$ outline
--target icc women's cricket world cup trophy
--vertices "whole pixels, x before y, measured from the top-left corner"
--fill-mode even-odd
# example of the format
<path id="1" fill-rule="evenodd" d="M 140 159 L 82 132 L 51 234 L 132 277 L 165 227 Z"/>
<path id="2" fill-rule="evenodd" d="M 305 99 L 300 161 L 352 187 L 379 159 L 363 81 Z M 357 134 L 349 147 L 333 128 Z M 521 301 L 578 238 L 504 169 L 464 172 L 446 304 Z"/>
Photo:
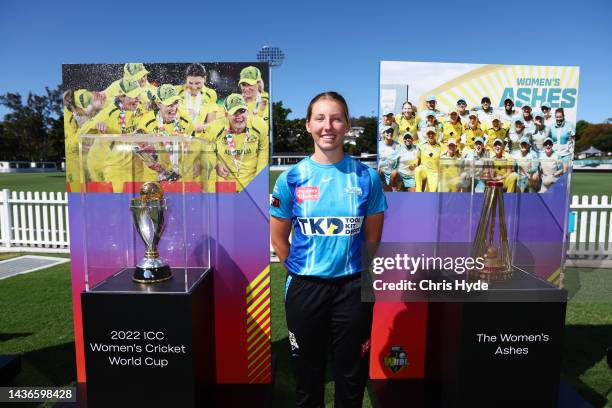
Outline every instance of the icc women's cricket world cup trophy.
<path id="1" fill-rule="evenodd" d="M 161 186 L 155 182 L 147 182 L 142 187 L 140 191 L 140 197 L 132 199 L 130 207 L 136 229 L 146 246 L 145 256 L 138 262 L 134 271 L 133 280 L 137 282 L 147 284 L 165 281 L 172 278 L 171 268 L 165 260 L 159 256 L 158 249 L 159 242 L 164 229 L 164 219 L 167 209 L 167 205 Z"/>

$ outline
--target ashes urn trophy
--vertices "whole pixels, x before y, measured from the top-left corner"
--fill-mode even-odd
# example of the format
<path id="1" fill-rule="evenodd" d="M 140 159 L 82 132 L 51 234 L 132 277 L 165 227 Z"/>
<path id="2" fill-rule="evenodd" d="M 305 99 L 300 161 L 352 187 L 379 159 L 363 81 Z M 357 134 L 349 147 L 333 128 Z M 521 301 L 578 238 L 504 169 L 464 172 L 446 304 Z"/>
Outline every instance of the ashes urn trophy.
<path id="1" fill-rule="evenodd" d="M 470 270 L 469 275 L 470 279 L 486 281 L 504 281 L 512 278 L 512 268 L 510 258 L 510 251 L 505 216 L 503 193 L 503 185 L 501 181 L 491 180 L 487 180 L 484 195 L 484 203 L 481 213 L 475 240 L 472 249 L 472 256 L 484 258 L 484 268 L 481 270 Z"/>

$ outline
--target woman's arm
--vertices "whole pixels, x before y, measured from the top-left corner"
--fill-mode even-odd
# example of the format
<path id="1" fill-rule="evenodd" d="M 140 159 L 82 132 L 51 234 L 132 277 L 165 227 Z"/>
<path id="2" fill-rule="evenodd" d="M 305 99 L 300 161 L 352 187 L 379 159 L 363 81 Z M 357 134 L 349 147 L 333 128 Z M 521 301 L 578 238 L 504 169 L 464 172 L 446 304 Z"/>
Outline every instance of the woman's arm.
<path id="1" fill-rule="evenodd" d="M 381 240 L 384 218 L 384 213 L 380 212 L 366 217 L 365 222 L 364 228 L 365 228 L 364 234 L 365 240 L 365 244 L 367 248 L 368 260 L 369 262 L 373 258 L 378 248 L 378 244 Z"/>
<path id="2" fill-rule="evenodd" d="M 366 243 L 376 243 L 380 242 L 382 234 L 383 224 L 384 218 L 384 214 L 385 213 L 381 212 L 376 214 L 370 215 L 365 218 L 365 229 L 364 234 Z"/>
<path id="3" fill-rule="evenodd" d="M 291 219 L 282 218 L 271 216 L 270 219 L 270 228 L 272 245 L 282 265 L 289 254 L 290 247 L 289 238 L 291 231 L 292 224 Z"/>

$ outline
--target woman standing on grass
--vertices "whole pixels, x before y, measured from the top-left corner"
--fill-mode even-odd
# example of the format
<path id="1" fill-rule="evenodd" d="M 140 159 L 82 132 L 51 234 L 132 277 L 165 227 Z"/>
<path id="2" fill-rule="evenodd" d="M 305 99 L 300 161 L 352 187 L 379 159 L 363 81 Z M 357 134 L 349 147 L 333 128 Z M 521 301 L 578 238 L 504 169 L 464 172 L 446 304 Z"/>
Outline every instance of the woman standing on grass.
<path id="1" fill-rule="evenodd" d="M 383 213 L 387 207 L 379 178 L 375 171 L 360 163 L 343 152 L 344 135 L 350 129 L 348 107 L 343 97 L 335 92 L 324 92 L 313 98 L 307 109 L 306 128 L 313 138 L 315 146 L 314 154 L 282 173 L 276 181 L 270 209 L 272 245 L 288 271 L 285 295 L 287 324 L 293 365 L 295 369 L 298 407 L 324 407 L 325 368 L 328 344 L 331 348 L 333 370 L 335 375 L 335 407 L 361 407 L 366 381 L 368 377 L 370 339 L 373 303 L 361 303 L 362 252 L 365 243 L 376 243 L 380 241 L 383 223 Z M 287 241 L 293 226 L 294 234 L 291 244 Z"/>

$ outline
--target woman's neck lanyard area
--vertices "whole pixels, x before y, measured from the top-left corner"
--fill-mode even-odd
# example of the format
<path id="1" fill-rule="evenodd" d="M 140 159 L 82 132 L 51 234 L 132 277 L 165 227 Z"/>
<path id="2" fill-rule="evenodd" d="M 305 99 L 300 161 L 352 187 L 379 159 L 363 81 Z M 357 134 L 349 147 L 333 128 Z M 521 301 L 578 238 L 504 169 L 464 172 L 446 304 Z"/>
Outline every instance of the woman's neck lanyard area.
<path id="1" fill-rule="evenodd" d="M 236 168 L 237 175 L 239 175 L 243 163 L 244 155 L 246 150 L 249 137 L 249 128 L 247 127 L 244 132 L 245 134 L 244 138 L 243 147 L 240 155 L 240 159 L 238 161 L 238 154 L 235 143 L 234 136 L 229 127 L 224 131 L 226 132 L 225 139 Z"/>

